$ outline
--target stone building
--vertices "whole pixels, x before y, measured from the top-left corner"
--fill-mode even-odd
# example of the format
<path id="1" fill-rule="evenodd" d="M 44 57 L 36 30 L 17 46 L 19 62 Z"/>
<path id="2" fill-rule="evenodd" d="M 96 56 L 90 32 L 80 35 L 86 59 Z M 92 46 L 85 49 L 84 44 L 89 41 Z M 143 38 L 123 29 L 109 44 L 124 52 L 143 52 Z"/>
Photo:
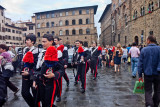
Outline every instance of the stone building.
<path id="1" fill-rule="evenodd" d="M 156 36 L 157 38 L 158 43 L 160 43 L 160 4 L 160 0 L 112 0 L 112 11 L 111 15 L 112 33 L 112 45 L 117 45 L 115 44 L 120 43 L 123 45 L 127 45 L 132 43 L 135 42 L 138 44 L 142 44 L 145 45 L 145 43 L 147 36 L 152 35 Z"/>
<path id="2" fill-rule="evenodd" d="M 21 20 L 16 22 L 15 25 L 16 26 L 22 28 L 23 32 L 22 30 L 24 37 L 29 34 L 35 34 L 35 16 L 32 16 L 32 20 L 30 21 L 31 20 L 25 21 L 21 21 Z"/>
<path id="3" fill-rule="evenodd" d="M 100 24 L 101 22 L 101 31 L 100 40 L 100 44 L 104 46 L 107 45 L 112 45 L 112 32 L 111 17 L 111 13 L 112 7 L 111 6 L 113 5 L 110 4 L 108 5 L 107 5 L 99 21 Z"/>
<path id="4" fill-rule="evenodd" d="M 22 33 L 22 29 L 20 27 L 16 27 L 12 22 L 10 18 L 6 18 L 5 15 L 5 8 L 0 5 L 0 44 L 5 44 L 9 46 L 11 45 L 20 46 L 24 45 L 24 41 Z"/>
<path id="5" fill-rule="evenodd" d="M 97 32 L 94 21 L 94 15 L 96 14 L 98 6 L 96 5 L 97 6 L 93 6 L 79 7 L 71 8 L 55 10 L 40 12 L 35 13 L 36 21 L 36 34 L 38 38 L 37 40 L 37 44 L 41 43 L 41 39 L 44 34 L 46 33 L 51 34 L 54 36 L 58 36 L 63 39 L 64 44 L 69 44 L 73 45 L 76 40 L 81 40 L 85 43 L 89 45 L 91 45 L 92 40 L 93 41 L 96 41 L 97 37 Z"/>

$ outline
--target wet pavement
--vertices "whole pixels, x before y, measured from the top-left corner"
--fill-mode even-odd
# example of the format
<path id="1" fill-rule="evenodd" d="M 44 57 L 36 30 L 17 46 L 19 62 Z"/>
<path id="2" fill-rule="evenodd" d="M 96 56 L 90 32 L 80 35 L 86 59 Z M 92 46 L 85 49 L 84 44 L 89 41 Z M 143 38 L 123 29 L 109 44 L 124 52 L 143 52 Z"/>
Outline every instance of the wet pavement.
<path id="1" fill-rule="evenodd" d="M 91 75 L 90 70 L 87 74 L 87 81 L 86 90 L 85 94 L 81 94 L 80 91 L 80 83 L 76 86 L 74 86 L 74 81 L 73 70 L 70 68 L 67 69 L 67 73 L 69 77 L 70 81 L 70 85 L 68 88 L 64 79 L 63 81 L 62 100 L 60 103 L 54 103 L 59 107 L 144 107 L 144 95 L 138 94 L 133 94 L 133 90 L 135 82 L 139 78 L 135 79 L 132 79 L 130 66 L 123 64 L 122 63 L 120 72 L 114 73 L 114 69 L 113 68 L 109 68 L 101 67 L 98 71 L 98 76 L 97 80 L 94 81 L 92 78 L 92 73 Z M 4 107 L 28 107 L 21 95 L 19 91 L 15 97 L 13 93 L 9 88 L 8 90 L 8 100 Z M 11 79 L 16 86 L 21 88 L 21 76 L 18 74 Z"/>

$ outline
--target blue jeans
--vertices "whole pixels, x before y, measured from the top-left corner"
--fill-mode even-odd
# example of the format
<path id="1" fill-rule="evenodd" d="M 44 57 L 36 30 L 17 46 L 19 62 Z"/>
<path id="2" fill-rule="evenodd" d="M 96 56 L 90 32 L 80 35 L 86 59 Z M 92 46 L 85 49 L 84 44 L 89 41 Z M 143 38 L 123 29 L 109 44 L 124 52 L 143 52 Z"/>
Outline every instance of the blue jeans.
<path id="1" fill-rule="evenodd" d="M 136 76 L 136 73 L 138 69 L 138 64 L 139 58 L 133 57 L 131 59 L 132 71 L 132 76 Z"/>

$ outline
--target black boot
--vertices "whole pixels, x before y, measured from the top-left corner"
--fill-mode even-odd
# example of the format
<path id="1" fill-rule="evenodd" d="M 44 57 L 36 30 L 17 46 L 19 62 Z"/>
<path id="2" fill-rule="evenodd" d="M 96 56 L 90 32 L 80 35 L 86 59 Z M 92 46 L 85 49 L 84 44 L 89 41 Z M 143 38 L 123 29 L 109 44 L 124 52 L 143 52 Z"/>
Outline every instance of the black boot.
<path id="1" fill-rule="evenodd" d="M 74 83 L 75 87 L 78 83 L 76 80 Z"/>
<path id="2" fill-rule="evenodd" d="M 81 90 L 81 93 L 85 93 L 85 89 L 83 87 Z"/>
<path id="3" fill-rule="evenodd" d="M 61 97 L 57 97 L 57 98 L 56 102 L 60 102 L 61 101 Z"/>
<path id="4" fill-rule="evenodd" d="M 96 77 L 93 77 L 93 80 L 96 80 Z"/>
<path id="5" fill-rule="evenodd" d="M 69 87 L 69 80 L 67 83 L 67 87 Z"/>

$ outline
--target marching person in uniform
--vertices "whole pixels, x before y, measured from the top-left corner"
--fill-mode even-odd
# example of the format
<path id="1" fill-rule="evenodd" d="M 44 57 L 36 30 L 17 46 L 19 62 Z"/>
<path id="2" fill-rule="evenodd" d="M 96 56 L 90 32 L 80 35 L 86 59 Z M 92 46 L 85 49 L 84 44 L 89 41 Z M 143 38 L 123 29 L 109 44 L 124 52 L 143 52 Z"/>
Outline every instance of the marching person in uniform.
<path id="1" fill-rule="evenodd" d="M 78 65 L 77 69 L 80 76 L 81 84 L 81 92 L 84 93 L 85 93 L 86 85 L 86 78 L 87 68 L 88 64 L 87 66 L 88 63 L 87 62 L 90 58 L 90 53 L 88 49 L 89 48 L 85 48 L 83 49 L 82 45 L 83 47 L 83 42 L 81 41 L 79 41 L 79 45 L 80 44 L 78 49 L 77 64 L 78 64 L 77 67 Z"/>
<path id="2" fill-rule="evenodd" d="M 62 64 L 60 62 L 59 64 L 58 58 L 57 51 L 55 47 L 53 46 L 49 46 L 51 47 L 48 47 L 44 57 L 44 62 L 41 69 L 41 77 L 43 81 L 44 87 L 45 85 L 44 89 L 44 93 L 43 91 L 44 96 L 44 100 L 43 102 L 45 103 L 45 107 L 55 107 L 54 102 L 56 97 L 58 93 L 57 94 L 59 83 L 59 81 L 58 81 L 64 74 L 64 69 Z M 42 91 L 41 88 L 40 90 Z"/>
<path id="3" fill-rule="evenodd" d="M 98 57 L 101 53 L 102 49 L 99 45 L 99 47 L 97 47 L 97 44 L 98 43 L 94 42 L 92 44 L 93 48 L 92 46 L 90 52 L 91 50 L 91 59 L 90 64 L 91 72 L 92 74 L 94 70 L 94 75 L 93 80 L 96 80 L 97 76 L 97 69 L 98 61 Z"/>
<path id="4" fill-rule="evenodd" d="M 67 69 L 66 60 L 64 60 L 68 58 L 68 55 L 64 55 L 65 56 L 67 56 L 67 58 L 63 58 L 63 54 L 65 53 L 63 53 L 64 49 L 64 45 L 60 45 L 59 42 L 60 44 L 60 39 L 57 37 L 54 38 L 55 46 L 57 49 L 58 56 L 59 62 L 63 65 L 64 71 L 64 76 L 63 74 L 64 79 L 68 82 L 66 83 L 69 84 L 69 80 L 67 74 L 65 72 L 66 67 Z M 62 78 L 59 78 L 58 82 L 59 80 L 59 87 L 57 95 L 57 100 L 55 101 L 60 102 L 61 101 L 62 87 Z"/>
<path id="5" fill-rule="evenodd" d="M 42 107 L 45 107 L 45 101 L 44 97 L 45 95 L 44 91 L 45 93 L 45 88 L 44 81 L 41 77 L 41 69 L 44 62 L 44 58 L 46 51 L 46 49 L 54 44 L 53 40 L 54 42 L 54 40 L 53 36 L 48 34 L 44 34 L 42 38 L 42 42 L 43 50 L 39 53 L 38 57 L 38 61 L 36 67 L 36 71 L 34 77 L 33 87 L 38 90 L 38 92 L 36 96 L 37 103 L 39 101 L 43 102 L 42 103 Z"/>
<path id="6" fill-rule="evenodd" d="M 35 46 L 34 48 L 34 45 L 36 41 L 36 36 L 32 34 L 30 34 L 26 36 L 26 43 L 27 47 L 25 49 L 24 47 L 23 54 L 23 59 L 22 59 L 24 63 L 24 66 L 23 64 L 21 73 L 22 77 L 22 90 L 21 92 L 22 96 L 26 102 L 30 107 L 35 107 L 35 105 L 38 106 L 38 102 L 36 105 L 35 102 L 36 90 L 34 90 L 32 86 L 34 85 L 32 85 L 33 83 L 34 71 L 37 69 L 35 68 L 37 63 L 38 57 L 38 50 Z M 31 61 L 27 59 L 28 56 L 32 56 L 33 53 L 33 60 Z M 32 93 L 31 95 L 30 89 L 32 89 Z M 26 59 L 28 60 L 25 60 Z"/>

